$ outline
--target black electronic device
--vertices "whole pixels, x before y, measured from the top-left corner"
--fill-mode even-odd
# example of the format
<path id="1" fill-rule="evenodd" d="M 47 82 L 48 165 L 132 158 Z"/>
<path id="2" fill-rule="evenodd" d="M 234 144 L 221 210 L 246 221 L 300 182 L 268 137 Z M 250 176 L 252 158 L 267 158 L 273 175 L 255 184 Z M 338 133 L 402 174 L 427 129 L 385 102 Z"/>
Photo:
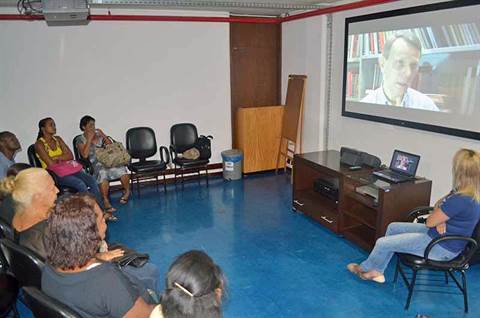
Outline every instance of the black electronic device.
<path id="1" fill-rule="evenodd" d="M 338 189 L 339 185 L 339 183 L 338 178 L 330 178 L 322 177 L 324 178 L 319 178 L 314 180 L 314 184 L 313 187 L 314 191 L 323 195 L 333 200 L 338 201 L 339 193 Z"/>
<path id="2" fill-rule="evenodd" d="M 340 162 L 347 165 L 352 166 L 357 166 L 362 165 L 361 151 L 356 150 L 356 149 L 344 147 L 341 147 L 340 151 L 341 157 Z"/>
<path id="3" fill-rule="evenodd" d="M 381 165 L 381 159 L 373 155 L 369 154 L 365 152 L 362 152 L 361 155 L 361 160 L 363 165 L 373 168 L 379 168 Z"/>
<path id="4" fill-rule="evenodd" d="M 340 162 L 347 165 L 352 166 L 360 166 L 364 165 L 373 168 L 379 168 L 381 165 L 381 159 L 376 156 L 369 154 L 369 153 L 346 147 L 341 147 L 340 152 L 341 157 Z M 354 170 L 356 169 L 351 169 Z"/>

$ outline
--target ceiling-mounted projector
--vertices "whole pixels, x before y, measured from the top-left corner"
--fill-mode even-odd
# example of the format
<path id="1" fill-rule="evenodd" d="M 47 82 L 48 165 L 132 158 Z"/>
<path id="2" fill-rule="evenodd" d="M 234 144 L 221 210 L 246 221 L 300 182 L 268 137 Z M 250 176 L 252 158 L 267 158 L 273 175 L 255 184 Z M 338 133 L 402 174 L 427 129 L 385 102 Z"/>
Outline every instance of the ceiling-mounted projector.
<path id="1" fill-rule="evenodd" d="M 87 0 L 41 0 L 42 4 L 42 11 L 45 19 L 48 25 L 79 25 L 88 23 L 89 9 L 88 5 Z"/>

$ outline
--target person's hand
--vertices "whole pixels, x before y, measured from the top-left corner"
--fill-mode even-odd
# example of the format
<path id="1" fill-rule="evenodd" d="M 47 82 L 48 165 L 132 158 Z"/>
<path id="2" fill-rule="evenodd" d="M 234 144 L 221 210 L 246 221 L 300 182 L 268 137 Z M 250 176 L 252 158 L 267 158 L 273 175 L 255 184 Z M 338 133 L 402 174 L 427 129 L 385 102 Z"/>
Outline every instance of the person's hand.
<path id="1" fill-rule="evenodd" d="M 123 249 L 116 249 L 105 252 L 99 253 L 96 254 L 96 258 L 101 260 L 104 261 L 108 262 L 115 258 L 123 256 L 125 252 L 124 251 Z"/>
<path id="2" fill-rule="evenodd" d="M 87 141 L 91 142 L 94 138 L 95 136 L 95 132 L 96 131 L 88 129 L 90 130 L 85 130 L 85 136 L 87 140 Z"/>
<path id="3" fill-rule="evenodd" d="M 97 133 L 104 138 L 108 138 L 107 137 L 104 132 L 100 129 L 98 129 L 100 128 L 96 129 Z"/>
<path id="4" fill-rule="evenodd" d="M 436 229 L 438 233 L 443 235 L 444 234 L 446 233 L 446 223 L 442 223 L 438 225 L 437 224 Z"/>

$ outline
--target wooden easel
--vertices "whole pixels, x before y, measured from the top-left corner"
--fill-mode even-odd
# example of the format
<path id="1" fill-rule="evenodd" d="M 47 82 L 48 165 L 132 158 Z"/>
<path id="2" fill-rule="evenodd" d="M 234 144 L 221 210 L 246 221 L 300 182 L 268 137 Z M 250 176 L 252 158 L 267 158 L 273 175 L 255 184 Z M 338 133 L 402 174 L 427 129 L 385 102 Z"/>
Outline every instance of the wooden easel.
<path id="1" fill-rule="evenodd" d="M 301 153 L 303 122 L 303 106 L 305 91 L 305 84 L 307 76 L 303 75 L 289 75 L 288 87 L 287 90 L 286 103 L 283 116 L 281 135 L 279 146 L 275 171 L 278 172 L 278 170 L 281 158 L 285 159 L 286 163 L 284 167 L 285 172 L 288 166 L 292 167 L 293 163 L 293 157 L 295 153 Z M 289 147 L 289 145 L 293 147 L 293 149 Z"/>

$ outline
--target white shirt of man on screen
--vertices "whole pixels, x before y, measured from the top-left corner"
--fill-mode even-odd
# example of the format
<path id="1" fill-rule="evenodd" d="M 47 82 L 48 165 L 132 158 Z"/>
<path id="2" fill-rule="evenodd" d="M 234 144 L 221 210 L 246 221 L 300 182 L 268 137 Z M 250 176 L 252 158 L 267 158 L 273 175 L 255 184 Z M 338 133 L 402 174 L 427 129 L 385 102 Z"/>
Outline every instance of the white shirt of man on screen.
<path id="1" fill-rule="evenodd" d="M 402 107 L 434 111 L 440 111 L 432 99 L 424 94 L 409 87 L 417 73 L 422 49 L 420 40 L 411 32 L 401 32 L 396 34 L 385 42 L 383 54 L 379 59 L 379 63 L 383 78 L 382 86 L 368 94 L 361 102 L 385 105 L 390 105 Z"/>

